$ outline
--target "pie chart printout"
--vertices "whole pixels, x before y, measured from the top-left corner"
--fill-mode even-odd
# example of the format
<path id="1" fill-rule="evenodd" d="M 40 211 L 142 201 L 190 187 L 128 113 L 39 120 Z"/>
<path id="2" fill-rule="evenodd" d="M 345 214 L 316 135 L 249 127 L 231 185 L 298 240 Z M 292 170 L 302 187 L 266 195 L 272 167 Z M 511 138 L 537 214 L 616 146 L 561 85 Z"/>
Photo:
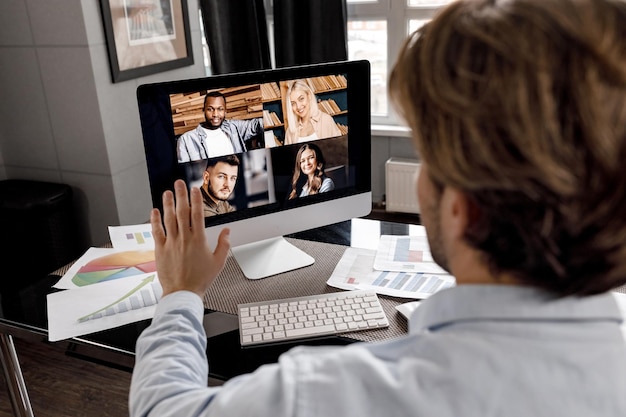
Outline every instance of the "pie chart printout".
<path id="1" fill-rule="evenodd" d="M 128 251 L 114 253 L 97 258 L 90 261 L 81 267 L 71 280 L 75 285 L 80 287 L 97 283 L 114 280 L 136 275 L 150 273 L 156 271 L 155 255 L 153 250 L 130 250 Z"/>

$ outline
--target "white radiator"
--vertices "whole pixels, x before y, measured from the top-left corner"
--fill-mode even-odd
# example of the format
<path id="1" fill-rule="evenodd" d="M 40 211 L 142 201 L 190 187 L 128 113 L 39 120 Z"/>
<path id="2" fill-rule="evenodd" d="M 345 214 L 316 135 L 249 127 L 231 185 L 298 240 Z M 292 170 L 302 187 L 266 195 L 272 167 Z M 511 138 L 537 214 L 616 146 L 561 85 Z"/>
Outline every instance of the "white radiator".
<path id="1" fill-rule="evenodd" d="M 397 158 L 390 158 L 385 162 L 386 186 L 386 211 L 394 212 L 415 213 L 419 213 L 419 207 L 416 194 L 417 187 L 416 182 L 421 164 L 416 160 Z"/>

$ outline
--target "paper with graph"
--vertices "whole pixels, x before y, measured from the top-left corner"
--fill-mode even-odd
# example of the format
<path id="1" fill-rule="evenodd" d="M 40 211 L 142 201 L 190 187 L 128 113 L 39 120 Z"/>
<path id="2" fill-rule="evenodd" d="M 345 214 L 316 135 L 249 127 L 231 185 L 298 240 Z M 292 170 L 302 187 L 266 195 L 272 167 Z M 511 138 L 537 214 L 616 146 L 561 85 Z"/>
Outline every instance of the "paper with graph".
<path id="1" fill-rule="evenodd" d="M 121 249 L 109 248 L 96 248 L 92 247 L 87 250 L 69 269 L 63 276 L 53 287 L 63 289 L 74 289 L 98 283 L 107 282 L 143 274 L 155 272 L 156 268 L 154 250 Z"/>
<path id="2" fill-rule="evenodd" d="M 331 286 L 347 290 L 362 289 L 371 289 L 377 293 L 396 297 L 418 299 L 427 298 L 438 291 L 455 285 L 455 280 L 451 275 L 416 272 L 390 271 L 381 271 L 374 268 L 374 262 L 378 251 L 373 250 L 348 247 L 327 282 Z"/>
<path id="3" fill-rule="evenodd" d="M 121 279 L 103 282 L 74 289 L 52 293 L 47 296 L 49 341 L 56 341 L 109 329 L 135 322 L 152 318 L 156 309 L 156 305 L 162 294 L 162 290 L 156 273 L 134 275 Z"/>
<path id="4" fill-rule="evenodd" d="M 117 226 L 110 226 L 108 227 L 110 239 L 113 247 L 117 249 L 126 249 L 147 250 L 154 249 L 154 241 L 150 224 L 141 224 L 137 225 Z"/>
<path id="5" fill-rule="evenodd" d="M 431 255 L 430 249 L 427 238 L 424 231 L 423 235 L 408 236 L 381 235 L 374 263 L 374 269 L 381 271 L 389 271 L 438 274 L 449 274 L 435 263 Z"/>

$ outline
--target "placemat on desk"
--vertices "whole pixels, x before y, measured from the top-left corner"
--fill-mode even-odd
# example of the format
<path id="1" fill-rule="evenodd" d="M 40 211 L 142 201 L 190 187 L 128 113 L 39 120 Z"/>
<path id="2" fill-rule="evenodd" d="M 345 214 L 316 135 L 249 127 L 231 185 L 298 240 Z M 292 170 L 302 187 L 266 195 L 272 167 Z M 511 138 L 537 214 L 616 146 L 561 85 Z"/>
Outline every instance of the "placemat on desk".
<path id="1" fill-rule="evenodd" d="M 228 258 L 225 268 L 208 291 L 204 298 L 204 306 L 209 309 L 237 315 L 237 304 L 333 292 L 342 290 L 326 285 L 326 281 L 330 276 L 345 250 L 346 246 L 297 239 L 287 238 L 288 241 L 314 257 L 315 263 L 308 267 L 259 280 L 247 280 L 232 256 Z M 383 296 L 379 297 L 391 326 L 384 329 L 345 333 L 344 335 L 354 339 L 371 342 L 383 340 L 401 336 L 407 333 L 407 320 L 394 308 L 399 304 L 409 300 Z M 62 276 L 67 272 L 73 263 L 72 262 L 50 273 L 54 275 Z M 614 292 L 626 293 L 626 285 L 615 288 Z M 112 247 L 109 242 L 102 247 Z"/>
<path id="2" fill-rule="evenodd" d="M 229 256 L 224 269 L 214 282 L 204 298 L 204 305 L 208 309 L 237 315 L 237 304 L 304 296 L 342 291 L 336 288 L 328 286 L 326 282 L 344 253 L 346 246 L 289 238 L 285 238 L 290 242 L 313 257 L 315 261 L 313 265 L 296 270 L 257 280 L 248 280 L 244 275 L 233 257 Z M 379 341 L 401 336 L 407 332 L 407 324 L 405 319 L 396 311 L 395 306 L 408 300 L 390 298 L 385 296 L 379 296 L 380 300 L 390 323 L 389 328 L 347 333 L 342 335 L 362 341 Z"/>
<path id="3" fill-rule="evenodd" d="M 250 280 L 245 277 L 232 255 L 228 257 L 224 270 L 216 279 L 204 298 L 205 308 L 231 314 L 237 314 L 237 304 L 334 292 L 342 290 L 326 285 L 326 282 L 344 253 L 346 246 L 289 238 L 285 239 L 315 258 L 314 265 L 259 280 Z M 342 335 L 358 340 L 371 342 L 389 339 L 403 335 L 407 333 L 407 320 L 394 308 L 399 304 L 409 300 L 383 296 L 378 297 L 390 323 L 389 328 L 346 333 Z M 51 274 L 62 276 L 66 273 L 74 262 L 72 262 L 56 270 Z M 102 247 L 113 247 L 109 242 Z"/>

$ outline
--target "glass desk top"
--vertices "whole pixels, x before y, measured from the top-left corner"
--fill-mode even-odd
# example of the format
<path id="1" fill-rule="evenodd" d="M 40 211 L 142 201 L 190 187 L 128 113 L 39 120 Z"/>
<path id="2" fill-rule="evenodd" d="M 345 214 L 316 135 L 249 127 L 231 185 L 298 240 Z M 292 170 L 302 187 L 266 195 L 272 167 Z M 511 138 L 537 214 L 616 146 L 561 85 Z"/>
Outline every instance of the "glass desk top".
<path id="1" fill-rule="evenodd" d="M 208 336 L 210 340 L 208 353 L 212 376 L 221 379 L 227 379 L 238 374 L 251 371 L 262 364 L 275 361 L 279 354 L 297 344 L 344 344 L 354 342 L 353 339 L 335 336 L 313 341 L 309 341 L 262 348 L 252 348 L 240 349 L 236 317 L 225 313 L 218 313 L 207 310 L 205 318 L 205 328 L 207 321 L 213 321 Z M 0 331 L 20 337 L 47 341 L 47 326 L 46 295 L 57 290 L 51 287 L 61 278 L 56 275 L 48 275 L 21 288 L 9 290 L 0 290 Z M 408 235 L 412 234 L 413 225 L 366 219 L 355 219 L 287 236 L 299 239 L 369 249 L 376 249 L 381 234 Z M 86 356 L 98 356 L 98 360 L 109 362 L 117 366 L 132 368 L 136 340 L 140 334 L 149 324 L 149 319 L 112 329 L 71 339 L 67 341 L 78 350 L 82 349 L 87 351 Z M 215 366 L 224 363 L 229 363 L 228 367 Z M 224 331 L 214 331 L 215 327 Z"/>

